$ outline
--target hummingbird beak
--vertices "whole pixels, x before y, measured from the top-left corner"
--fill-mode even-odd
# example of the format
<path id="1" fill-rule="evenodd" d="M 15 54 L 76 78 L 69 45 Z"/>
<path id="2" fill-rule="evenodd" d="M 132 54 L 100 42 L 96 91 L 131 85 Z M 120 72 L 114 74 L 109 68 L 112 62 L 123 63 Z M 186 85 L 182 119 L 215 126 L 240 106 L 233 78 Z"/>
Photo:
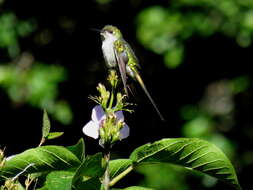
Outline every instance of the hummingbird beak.
<path id="1" fill-rule="evenodd" d="M 103 32 L 105 31 L 94 28 L 88 28 L 91 30 L 99 33 L 101 37 L 102 41 L 104 41 L 105 37 L 104 35 L 106 34 Z"/>
<path id="2" fill-rule="evenodd" d="M 90 30 L 101 33 L 103 31 L 95 28 L 94 28 L 89 28 Z"/>

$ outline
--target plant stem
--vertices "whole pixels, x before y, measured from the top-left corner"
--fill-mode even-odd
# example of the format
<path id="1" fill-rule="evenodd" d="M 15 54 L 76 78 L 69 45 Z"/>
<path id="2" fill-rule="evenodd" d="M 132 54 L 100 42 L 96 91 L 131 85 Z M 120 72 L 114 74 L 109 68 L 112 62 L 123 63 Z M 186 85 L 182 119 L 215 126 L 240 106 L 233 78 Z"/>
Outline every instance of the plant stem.
<path id="1" fill-rule="evenodd" d="M 113 104 L 114 98 L 114 96 L 115 90 L 113 85 L 112 87 L 110 100 L 109 107 L 111 109 Z"/>
<path id="2" fill-rule="evenodd" d="M 105 169 L 103 184 L 104 184 L 104 188 L 105 190 L 109 190 L 110 189 L 110 185 L 108 184 L 110 184 L 110 180 L 109 167 L 110 155 L 110 151 L 105 151 L 104 156 L 106 167 L 106 171 Z"/>
<path id="3" fill-rule="evenodd" d="M 46 140 L 43 136 L 38 146 L 39 147 L 43 144 L 44 144 Z"/>
<path id="4" fill-rule="evenodd" d="M 121 179 L 129 173 L 134 169 L 133 165 L 130 166 L 125 170 L 117 176 L 110 181 L 109 185 L 110 187 L 114 185 Z"/>

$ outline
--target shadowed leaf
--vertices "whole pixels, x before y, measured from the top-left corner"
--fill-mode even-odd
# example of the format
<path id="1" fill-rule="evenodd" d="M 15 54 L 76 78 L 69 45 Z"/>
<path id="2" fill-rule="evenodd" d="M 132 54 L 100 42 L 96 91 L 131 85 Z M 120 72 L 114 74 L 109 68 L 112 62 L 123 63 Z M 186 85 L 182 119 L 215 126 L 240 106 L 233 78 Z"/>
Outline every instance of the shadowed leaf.
<path id="1" fill-rule="evenodd" d="M 74 175 L 74 173 L 73 172 L 65 171 L 54 171 L 56 172 L 52 172 L 47 176 L 46 185 L 47 189 L 50 190 L 71 190 L 71 185 L 72 179 Z"/>
<path id="2" fill-rule="evenodd" d="M 78 143 L 72 146 L 65 147 L 78 157 L 80 161 L 84 161 L 83 160 L 85 156 L 85 144 L 82 138 L 78 141 Z"/>
<path id="3" fill-rule="evenodd" d="M 110 161 L 109 165 L 110 171 L 110 178 L 113 178 L 118 175 L 125 170 L 131 165 L 132 165 L 132 161 L 129 159 L 116 159 L 118 160 L 114 160 Z"/>
<path id="4" fill-rule="evenodd" d="M 85 186 L 90 183 L 94 185 L 93 182 L 95 183 L 92 179 L 98 178 L 102 176 L 104 174 L 104 170 L 102 167 L 101 163 L 102 159 L 102 154 L 100 153 L 98 153 L 94 155 L 86 158 L 77 170 L 74 177 L 73 178 L 72 183 L 72 187 L 76 188 L 74 189 L 78 189 L 81 187 Z M 100 183 L 95 185 L 95 186 L 99 185 L 100 187 L 101 183 L 99 182 Z"/>

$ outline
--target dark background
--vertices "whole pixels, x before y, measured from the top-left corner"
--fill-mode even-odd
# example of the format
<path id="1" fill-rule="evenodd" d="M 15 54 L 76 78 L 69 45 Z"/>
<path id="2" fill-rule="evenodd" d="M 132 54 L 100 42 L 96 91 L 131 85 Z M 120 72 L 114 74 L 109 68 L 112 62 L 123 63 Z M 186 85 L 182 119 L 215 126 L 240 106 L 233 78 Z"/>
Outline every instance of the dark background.
<path id="1" fill-rule="evenodd" d="M 48 64 L 58 64 L 63 66 L 67 69 L 68 77 L 66 81 L 61 83 L 59 87 L 59 96 L 64 98 L 71 106 L 74 116 L 72 124 L 66 127 L 59 122 L 52 120 L 53 129 L 65 132 L 64 137 L 48 142 L 49 144 L 70 145 L 75 143 L 81 138 L 85 139 L 87 154 L 93 154 L 102 149 L 95 140 L 85 137 L 82 132 L 82 128 L 90 119 L 91 111 L 95 103 L 88 99 L 88 95 L 96 95 L 96 87 L 99 82 L 105 83 L 107 72 L 104 62 L 101 49 L 101 42 L 99 34 L 90 30 L 91 27 L 101 29 L 104 25 L 109 24 L 117 26 L 134 49 L 142 67 L 142 75 L 145 82 L 166 121 L 161 121 L 141 88 L 135 83 L 137 93 L 134 97 L 130 97 L 129 101 L 137 103 L 134 114 L 126 114 L 126 122 L 131 128 L 130 137 L 114 146 L 114 156 L 127 157 L 134 149 L 142 144 L 165 138 L 182 136 L 181 127 L 185 121 L 180 117 L 180 109 L 187 104 L 197 104 L 203 95 L 207 84 L 222 79 L 229 79 L 242 75 L 251 75 L 252 46 L 245 48 L 240 48 L 234 41 L 220 34 L 216 34 L 207 38 L 193 37 L 185 42 L 185 59 L 183 64 L 176 69 L 168 69 L 163 62 L 163 58 L 144 48 L 137 40 L 135 34 L 136 23 L 134 21 L 138 12 L 146 7 L 157 4 L 166 5 L 166 1 L 113 1 L 109 4 L 102 5 L 92 1 L 73 1 L 25 0 L 21 1 L 9 0 L 2 5 L 2 11 L 12 11 L 21 19 L 35 18 L 37 22 L 37 30 L 29 36 L 20 40 L 21 49 L 32 53 L 36 59 Z M 13 105 L 5 92 L 1 89 L 0 94 L 1 109 L 0 107 L 1 122 L 0 143 L 2 147 L 6 147 L 6 154 L 9 155 L 17 153 L 38 145 L 40 140 L 41 132 L 42 111 L 25 104 L 17 106 Z M 235 121 L 232 129 L 224 133 L 227 138 L 233 140 L 237 149 L 234 162 L 241 185 L 247 189 L 252 188 L 250 173 L 253 168 L 253 164 L 240 163 L 242 154 L 252 151 L 252 140 L 253 136 L 252 123 L 252 83 L 247 91 L 238 95 L 234 98 L 235 104 Z M 39 47 L 33 40 L 37 32 L 45 29 L 50 29 L 52 37 L 51 42 Z M 143 176 L 139 174 L 130 174 L 121 185 L 135 184 Z M 203 189 L 204 187 L 199 184 L 197 179 L 191 177 L 186 181 L 191 189 Z M 63 28 L 60 23 L 62 19 L 70 19 L 74 26 L 70 29 Z M 206 189 L 229 189 L 229 187 L 220 182 L 216 186 Z"/>

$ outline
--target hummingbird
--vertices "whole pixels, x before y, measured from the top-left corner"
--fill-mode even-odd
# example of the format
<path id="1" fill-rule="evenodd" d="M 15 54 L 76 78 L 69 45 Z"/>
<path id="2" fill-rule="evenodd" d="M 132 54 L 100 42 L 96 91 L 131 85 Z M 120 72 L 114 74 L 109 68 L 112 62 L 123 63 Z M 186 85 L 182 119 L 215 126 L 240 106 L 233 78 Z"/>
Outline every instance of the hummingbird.
<path id="1" fill-rule="evenodd" d="M 102 41 L 102 50 L 107 67 L 112 68 L 110 69 L 116 68 L 118 67 L 126 94 L 128 97 L 127 82 L 127 76 L 129 76 L 138 82 L 144 91 L 153 106 L 158 114 L 162 121 L 164 121 L 163 117 L 151 96 L 146 87 L 140 75 L 140 66 L 137 58 L 133 50 L 130 46 L 124 39 L 121 32 L 117 27 L 111 25 L 107 25 L 103 27 L 103 28 L 100 32 L 101 37 Z"/>

